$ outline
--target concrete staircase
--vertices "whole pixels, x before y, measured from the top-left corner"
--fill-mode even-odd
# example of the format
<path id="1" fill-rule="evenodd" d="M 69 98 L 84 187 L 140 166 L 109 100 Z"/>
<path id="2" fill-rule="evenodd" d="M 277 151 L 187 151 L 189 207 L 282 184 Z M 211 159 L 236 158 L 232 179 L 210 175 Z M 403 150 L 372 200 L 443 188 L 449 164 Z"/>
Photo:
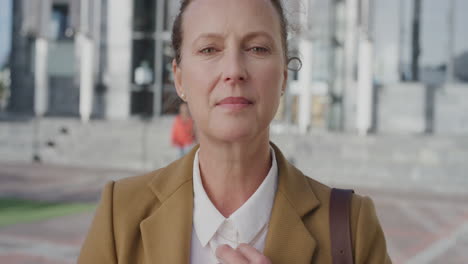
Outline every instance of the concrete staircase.
<path id="1" fill-rule="evenodd" d="M 371 136 L 366 138 L 344 134 L 312 134 L 304 136 L 275 135 L 273 138 L 300 169 L 306 174 L 328 184 L 349 187 L 356 186 L 385 188 L 401 190 L 414 190 L 468 194 L 468 137 L 412 136 Z"/>
<path id="2" fill-rule="evenodd" d="M 39 153 L 42 162 L 47 163 L 78 166 L 143 170 L 160 167 L 173 160 L 177 155 L 176 150 L 171 147 L 169 134 L 172 123 L 170 118 L 162 118 L 144 125 L 141 120 L 133 120 L 118 122 L 93 121 L 86 124 L 74 119 L 41 119 L 38 125 Z M 11 123 L 0 123 L 0 160 L 7 161 L 31 161 L 34 154 L 34 120 L 25 122 Z M 143 165 L 143 133 L 145 128 L 147 131 L 146 144 L 147 150 L 147 159 Z"/>
<path id="3" fill-rule="evenodd" d="M 353 187 L 382 187 L 390 189 L 431 191 L 435 192 L 468 194 L 468 136 L 401 136 L 381 135 L 366 137 L 361 137 L 349 134 L 337 134 L 322 132 L 313 132 L 302 136 L 289 129 L 280 131 L 280 125 L 273 124 L 272 139 L 282 150 L 286 157 L 306 174 L 320 181 L 334 186 Z M 136 119 L 122 122 L 94 121 L 84 124 L 74 119 L 55 119 L 49 118 L 41 120 L 38 125 L 39 153 L 42 163 L 97 168 L 127 169 L 145 171 L 165 166 L 177 158 L 178 152 L 170 145 L 170 130 L 172 123 L 172 117 L 162 117 L 154 120 L 147 124 L 147 137 L 143 139 L 145 127 L 144 122 Z M 0 122 L 0 162 L 30 162 L 33 156 L 34 128 L 33 119 L 15 122 Z M 146 159 L 142 142 L 146 142 Z"/>

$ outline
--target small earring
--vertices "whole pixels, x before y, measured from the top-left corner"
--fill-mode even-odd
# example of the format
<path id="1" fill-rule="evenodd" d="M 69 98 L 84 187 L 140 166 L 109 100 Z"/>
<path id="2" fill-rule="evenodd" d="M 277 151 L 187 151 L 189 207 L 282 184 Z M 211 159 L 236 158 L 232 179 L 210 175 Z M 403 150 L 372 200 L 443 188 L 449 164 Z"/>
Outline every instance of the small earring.
<path id="1" fill-rule="evenodd" d="M 183 93 L 182 92 L 181 97 L 184 101 L 185 99 L 185 94 Z"/>

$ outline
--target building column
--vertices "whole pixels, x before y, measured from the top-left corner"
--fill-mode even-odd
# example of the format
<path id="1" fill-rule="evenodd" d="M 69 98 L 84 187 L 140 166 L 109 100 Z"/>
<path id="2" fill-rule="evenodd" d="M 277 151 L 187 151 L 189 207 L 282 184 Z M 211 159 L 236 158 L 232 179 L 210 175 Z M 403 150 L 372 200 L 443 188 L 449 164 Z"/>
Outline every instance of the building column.
<path id="1" fill-rule="evenodd" d="M 164 86 L 163 77 L 164 65 L 163 61 L 164 55 L 163 57 L 164 40 L 163 36 L 164 32 L 164 20 L 166 15 L 170 14 L 164 14 L 166 2 L 165 0 L 158 0 L 156 8 L 156 17 L 155 21 L 156 23 L 155 30 L 156 28 L 155 49 L 154 76 L 155 76 L 154 80 L 153 93 L 154 94 L 153 101 L 153 116 L 157 117 L 162 115 L 163 95 Z"/>
<path id="2" fill-rule="evenodd" d="M 358 80 L 357 103 L 357 127 L 359 135 L 367 135 L 372 127 L 373 113 L 373 80 L 372 82 L 373 74 L 372 70 L 373 66 L 373 45 L 370 40 L 361 37 L 359 45 L 359 59 Z"/>
<path id="3" fill-rule="evenodd" d="M 79 107 L 79 112 L 82 122 L 88 122 L 91 116 L 93 106 L 94 82 L 94 42 L 92 38 L 93 26 L 90 22 L 90 18 L 94 10 L 94 6 L 91 6 L 91 0 L 80 0 L 80 20 L 79 31 L 76 37 L 77 51 L 79 66 L 79 86 L 80 90 Z M 95 25 L 97 21 L 93 21 Z"/>
<path id="4" fill-rule="evenodd" d="M 311 106 L 312 108 L 311 93 L 312 79 L 313 45 L 311 40 L 301 39 L 299 45 L 299 50 L 301 55 L 303 59 L 301 73 L 300 71 L 298 81 L 299 91 L 298 114 L 298 120 L 299 130 L 302 134 L 307 132 L 311 122 Z"/>
<path id="5" fill-rule="evenodd" d="M 36 116 L 43 116 L 46 112 L 48 108 L 48 96 L 49 98 L 47 61 L 48 55 L 48 41 L 44 38 L 40 37 L 35 40 L 35 57 L 34 72 L 35 70 L 34 79 L 35 94 L 34 99 L 34 112 Z"/>
<path id="6" fill-rule="evenodd" d="M 371 12 L 371 0 L 361 0 L 361 20 L 359 36 L 358 74 L 357 106 L 357 130 L 360 135 L 367 135 L 372 127 L 373 117 L 374 116 L 373 109 L 374 92 L 373 85 L 373 54 L 374 50 L 373 43 L 370 36 Z"/>
<path id="7" fill-rule="evenodd" d="M 93 99 L 93 82 L 94 84 L 93 77 L 93 50 L 94 48 L 93 41 L 88 37 L 83 34 L 79 34 L 77 37 L 77 45 L 79 50 L 80 58 L 79 56 L 80 64 L 80 72 L 79 76 L 80 82 L 80 90 L 79 109 L 80 117 L 83 122 L 88 122 L 91 116 L 92 111 Z"/>
<path id="8" fill-rule="evenodd" d="M 356 129 L 356 90 L 357 88 L 355 76 L 355 72 L 357 53 L 357 45 L 358 41 L 357 37 L 358 31 L 357 23 L 358 15 L 358 0 L 346 0 L 346 31 L 344 47 L 345 51 L 344 57 L 344 94 L 343 98 L 344 116 L 344 129 L 347 131 L 351 131 Z"/>
<path id="9" fill-rule="evenodd" d="M 132 21 L 133 7 L 133 1 L 125 0 L 113 0 L 108 2 L 108 18 L 107 22 L 108 28 L 107 40 L 108 46 L 108 53 L 107 62 L 108 68 L 104 78 L 107 87 L 105 117 L 112 120 L 120 120 L 127 119 L 130 115 L 131 58 Z"/>

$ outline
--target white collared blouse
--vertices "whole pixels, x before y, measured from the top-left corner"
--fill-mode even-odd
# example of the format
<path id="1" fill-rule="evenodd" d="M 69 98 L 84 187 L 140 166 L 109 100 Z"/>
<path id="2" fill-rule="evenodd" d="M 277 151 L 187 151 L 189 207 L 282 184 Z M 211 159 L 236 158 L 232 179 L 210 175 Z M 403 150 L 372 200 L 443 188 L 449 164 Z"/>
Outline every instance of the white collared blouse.
<path id="1" fill-rule="evenodd" d="M 267 176 L 252 196 L 238 209 L 230 216 L 226 218 L 222 215 L 212 203 L 204 189 L 201 179 L 199 165 L 198 150 L 195 156 L 193 168 L 193 185 L 194 195 L 193 222 L 191 246 L 191 255 L 190 259 L 192 264 L 205 264 L 218 263 L 215 254 L 216 248 L 220 245 L 227 244 L 234 248 L 243 243 L 249 244 L 261 252 L 264 248 L 268 229 L 268 225 L 270 218 L 277 186 L 278 176 L 278 169 L 274 150 L 270 146 L 270 151 L 272 159 L 272 164 Z"/>

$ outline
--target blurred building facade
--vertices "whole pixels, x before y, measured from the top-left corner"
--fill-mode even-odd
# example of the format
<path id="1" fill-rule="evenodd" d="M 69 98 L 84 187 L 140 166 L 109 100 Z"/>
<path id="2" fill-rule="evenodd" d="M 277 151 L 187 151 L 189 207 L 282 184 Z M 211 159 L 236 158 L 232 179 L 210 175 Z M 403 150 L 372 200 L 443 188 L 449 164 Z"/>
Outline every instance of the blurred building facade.
<path id="1" fill-rule="evenodd" d="M 80 116 L 86 120 L 93 116 L 108 119 L 126 119 L 133 115 L 144 114 L 158 115 L 175 111 L 177 98 L 172 87 L 170 33 L 171 20 L 178 7 L 176 1 L 137 0 L 133 1 L 85 0 L 40 0 L 36 1 L 18 0 L 13 5 L 14 21 L 12 59 L 12 92 L 9 108 L 12 112 L 33 113 L 39 115 Z"/>
<path id="2" fill-rule="evenodd" d="M 9 107 L 9 111 L 52 116 L 78 116 L 84 121 L 94 118 L 125 120 L 135 115 L 147 115 L 158 116 L 176 111 L 179 100 L 175 92 L 171 70 L 172 52 L 170 40 L 172 22 L 179 7 L 179 1 L 163 0 L 15 0 L 13 8 L 13 40 L 11 60 L 12 86 Z M 297 125 L 300 131 L 305 132 L 312 128 L 316 129 L 357 132 L 364 134 L 374 131 L 379 132 L 423 133 L 438 131 L 437 126 L 444 126 L 441 130 L 458 132 L 468 131 L 468 125 L 463 100 L 466 90 L 463 85 L 447 85 L 456 89 L 442 89 L 446 81 L 432 82 L 426 80 L 446 78 L 422 72 L 423 80 L 416 83 L 404 83 L 407 71 L 401 56 L 410 49 L 404 49 L 402 23 L 411 24 L 410 16 L 401 10 L 411 5 L 404 1 L 386 8 L 387 0 L 307 0 L 302 1 L 285 1 L 291 26 L 290 46 L 292 55 L 302 59 L 302 68 L 299 72 L 291 71 L 289 87 L 280 107 L 278 118 Z M 391 17 L 392 27 L 381 27 L 377 20 L 384 15 L 375 11 L 378 4 L 389 14 L 398 14 Z M 447 124 L 435 121 L 455 114 L 457 121 Z M 391 45 L 386 45 L 389 34 L 393 36 Z M 456 106 L 447 102 L 457 100 Z"/>
<path id="3" fill-rule="evenodd" d="M 297 102 L 294 112 L 298 113 L 297 122 L 301 131 L 305 132 L 311 127 L 315 129 L 320 127 L 326 130 L 356 132 L 363 135 L 370 133 L 414 134 L 418 135 L 430 133 L 453 134 L 468 134 L 468 84 L 464 76 L 468 76 L 468 68 L 462 66 L 468 62 L 463 62 L 468 50 L 467 38 L 463 37 L 463 15 L 468 9 L 468 2 L 463 0 L 452 0 L 445 2 L 426 1 L 348 0 L 339 1 L 323 0 L 297 1 L 299 22 L 301 30 L 294 41 L 297 52 L 305 64 L 297 77 L 290 85 Z M 415 53 L 419 56 L 417 74 L 411 70 Z M 443 36 L 431 31 L 437 27 Z M 439 46 L 429 44 L 435 41 L 439 42 Z M 430 66 L 437 59 L 439 64 Z M 437 56 L 430 54 L 437 50 Z"/>

